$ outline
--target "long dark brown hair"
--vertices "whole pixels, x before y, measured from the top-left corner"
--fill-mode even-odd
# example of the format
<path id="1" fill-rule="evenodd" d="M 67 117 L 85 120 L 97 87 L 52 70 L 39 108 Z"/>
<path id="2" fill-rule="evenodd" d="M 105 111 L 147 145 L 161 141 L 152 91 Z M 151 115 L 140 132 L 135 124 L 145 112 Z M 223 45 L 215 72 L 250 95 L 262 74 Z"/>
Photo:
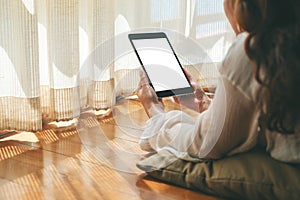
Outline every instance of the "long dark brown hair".
<path id="1" fill-rule="evenodd" d="M 250 59 L 255 62 L 255 76 L 259 83 L 267 88 L 267 101 L 264 109 L 268 130 L 275 131 L 284 134 L 290 134 L 295 133 L 296 126 L 300 121 L 300 111 L 299 107 L 300 101 L 300 69 L 299 62 L 300 56 L 299 14 L 300 10 L 299 5 L 300 0 L 236 0 L 235 9 L 235 14 L 237 22 L 241 29 L 247 31 L 249 35 L 245 43 L 245 50 Z"/>

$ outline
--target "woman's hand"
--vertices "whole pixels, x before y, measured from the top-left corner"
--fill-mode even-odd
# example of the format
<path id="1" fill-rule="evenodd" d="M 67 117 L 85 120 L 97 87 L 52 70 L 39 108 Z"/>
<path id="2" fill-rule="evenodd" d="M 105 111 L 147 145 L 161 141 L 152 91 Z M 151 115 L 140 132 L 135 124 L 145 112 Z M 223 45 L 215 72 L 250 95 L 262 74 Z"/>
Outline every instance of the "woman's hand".
<path id="1" fill-rule="evenodd" d="M 184 68 L 185 73 L 191 84 L 194 89 L 194 93 L 192 94 L 185 95 L 181 96 L 178 96 L 174 98 L 176 102 L 189 108 L 201 113 L 202 112 L 208 109 L 209 106 L 211 102 L 211 99 L 207 96 L 203 90 L 193 78 L 189 72 L 185 69 Z"/>
<path id="2" fill-rule="evenodd" d="M 146 112 L 149 117 L 152 117 L 157 114 L 164 112 L 164 106 L 161 100 L 159 99 L 158 98 L 155 92 L 151 86 L 149 84 L 148 79 L 144 71 L 141 71 L 140 76 L 141 78 L 139 84 L 138 83 L 137 95 L 143 106 Z"/>

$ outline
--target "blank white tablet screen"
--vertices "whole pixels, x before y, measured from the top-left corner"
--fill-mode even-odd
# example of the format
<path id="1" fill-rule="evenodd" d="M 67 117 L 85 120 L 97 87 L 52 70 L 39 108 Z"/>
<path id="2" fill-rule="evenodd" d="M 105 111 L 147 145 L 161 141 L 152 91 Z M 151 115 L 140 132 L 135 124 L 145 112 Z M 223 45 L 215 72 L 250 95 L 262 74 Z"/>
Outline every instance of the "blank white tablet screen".
<path id="1" fill-rule="evenodd" d="M 154 39 L 141 39 L 133 40 L 134 45 L 137 51 L 143 65 L 152 84 L 156 92 L 167 90 L 190 87 L 189 83 L 186 79 L 184 74 L 166 38 L 156 38 Z"/>

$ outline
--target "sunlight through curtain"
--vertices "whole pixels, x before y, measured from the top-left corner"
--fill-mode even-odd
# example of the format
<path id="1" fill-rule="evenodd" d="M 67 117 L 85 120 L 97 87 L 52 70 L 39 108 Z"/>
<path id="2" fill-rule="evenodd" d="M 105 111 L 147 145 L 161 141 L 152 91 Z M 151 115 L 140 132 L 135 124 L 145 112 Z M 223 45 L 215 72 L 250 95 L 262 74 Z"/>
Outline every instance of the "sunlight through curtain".
<path id="1" fill-rule="evenodd" d="M 217 70 L 215 66 L 220 63 L 233 39 L 233 33 L 224 15 L 223 0 L 78 0 L 0 0 L 0 130 L 7 129 L 33 131 L 42 130 L 43 120 L 68 120 L 78 117 L 81 111 L 91 107 L 96 110 L 109 108 L 116 103 L 117 97 L 130 95 L 134 91 L 139 80 L 139 65 L 135 56 L 130 51 L 127 33 L 134 31 L 168 31 L 172 43 L 182 62 L 191 72 L 197 76 L 197 80 L 205 85 L 216 76 Z M 187 47 L 186 39 L 193 41 L 195 46 L 200 46 L 207 58 Z"/>
<path id="2" fill-rule="evenodd" d="M 38 40 L 37 19 L 36 12 L 32 3 L 25 4 L 21 1 L 14 0 L 12 1 L 1 0 L 0 3 L 0 129 L 13 129 L 36 130 L 41 128 L 40 96 L 39 83 Z"/>

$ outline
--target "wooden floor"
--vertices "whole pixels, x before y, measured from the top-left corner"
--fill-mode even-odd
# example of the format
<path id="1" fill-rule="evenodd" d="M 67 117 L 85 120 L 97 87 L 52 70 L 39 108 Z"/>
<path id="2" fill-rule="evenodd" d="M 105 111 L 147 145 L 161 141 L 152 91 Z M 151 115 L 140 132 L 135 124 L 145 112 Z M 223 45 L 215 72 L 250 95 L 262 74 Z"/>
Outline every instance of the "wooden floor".
<path id="1" fill-rule="evenodd" d="M 67 128 L 60 124 L 45 126 L 45 131 L 34 133 L 23 133 L 9 138 L 2 139 L 0 143 L 0 199 L 118 199 L 152 199 L 217 199 L 199 193 L 149 179 L 143 172 L 136 168 L 135 163 L 146 153 L 139 149 L 137 142 L 146 122 L 147 117 L 139 102 L 135 100 L 122 100 L 106 116 L 98 117 L 92 112 L 83 113 L 77 124 Z M 32 141 L 35 137 L 39 142 Z"/>

